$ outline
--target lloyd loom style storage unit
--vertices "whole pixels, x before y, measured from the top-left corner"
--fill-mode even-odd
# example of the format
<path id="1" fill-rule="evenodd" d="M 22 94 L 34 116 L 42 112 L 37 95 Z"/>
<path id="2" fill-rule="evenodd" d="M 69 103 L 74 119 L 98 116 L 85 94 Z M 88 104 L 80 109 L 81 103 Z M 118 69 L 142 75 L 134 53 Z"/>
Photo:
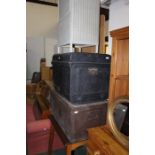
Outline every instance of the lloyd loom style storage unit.
<path id="1" fill-rule="evenodd" d="M 78 46 L 79 47 L 96 46 L 96 54 L 98 51 L 99 29 L 99 24 L 100 4 L 100 0 L 59 0 L 59 15 L 58 34 L 58 44 L 60 48 L 61 46 L 62 51 L 59 51 L 63 53 L 66 51 L 63 51 L 62 47 L 70 47 L 68 51 L 69 52 L 73 52 L 72 45 Z"/>
<path id="2" fill-rule="evenodd" d="M 55 89 L 63 96 L 73 103 L 74 104 L 82 104 L 89 103 L 97 101 L 102 101 L 108 98 L 110 69 L 111 56 L 106 54 L 84 53 L 77 53 L 73 52 L 75 53 L 54 54 L 52 62 L 53 68 L 53 77 Z"/>
<path id="3" fill-rule="evenodd" d="M 54 108 L 53 112 L 52 112 L 56 120 L 61 127 L 64 132 L 70 141 L 70 142 L 74 142 L 87 139 L 87 128 L 95 127 L 100 125 L 104 125 L 106 122 L 107 105 L 107 101 L 95 102 L 90 104 L 76 105 L 72 104 L 58 93 L 55 91 L 54 87 L 51 87 L 51 105 L 53 110 Z"/>

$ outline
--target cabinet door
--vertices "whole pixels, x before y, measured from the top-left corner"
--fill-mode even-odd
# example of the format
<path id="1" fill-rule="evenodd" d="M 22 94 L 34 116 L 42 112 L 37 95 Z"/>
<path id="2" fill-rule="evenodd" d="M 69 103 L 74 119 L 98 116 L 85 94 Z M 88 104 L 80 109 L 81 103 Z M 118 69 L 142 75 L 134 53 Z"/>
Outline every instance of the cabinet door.
<path id="1" fill-rule="evenodd" d="M 129 85 L 128 78 L 123 78 L 125 79 L 121 78 L 123 79 L 120 78 L 115 80 L 115 85 L 114 98 L 118 98 L 120 96 L 128 96 L 129 94 Z"/>
<path id="2" fill-rule="evenodd" d="M 112 40 L 112 57 L 111 68 L 110 79 L 109 98 L 109 103 L 111 104 L 114 100 L 120 96 L 129 96 L 129 28 L 127 27 L 125 28 L 124 28 L 117 30 L 111 32 Z"/>
<path id="3" fill-rule="evenodd" d="M 124 75 L 128 75 L 129 73 L 129 60 L 128 62 L 129 56 L 129 40 L 128 38 L 126 39 L 118 39 L 117 41 L 116 54 L 115 58 L 116 56 L 116 76 Z"/>

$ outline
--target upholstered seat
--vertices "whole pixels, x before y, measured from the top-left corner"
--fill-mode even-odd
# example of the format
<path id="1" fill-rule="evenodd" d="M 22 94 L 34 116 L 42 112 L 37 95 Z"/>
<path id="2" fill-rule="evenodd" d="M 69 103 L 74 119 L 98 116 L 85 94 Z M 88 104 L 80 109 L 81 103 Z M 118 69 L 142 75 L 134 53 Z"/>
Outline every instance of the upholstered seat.
<path id="1" fill-rule="evenodd" d="M 53 151 L 64 147 L 64 146 L 55 130 L 54 129 L 52 123 L 49 119 L 39 119 L 40 113 L 40 112 L 36 103 L 34 101 L 34 104 L 30 104 L 28 100 L 26 102 L 26 129 L 27 147 L 28 155 L 34 155 L 39 153 L 48 152 L 48 151 L 50 147 Z"/>

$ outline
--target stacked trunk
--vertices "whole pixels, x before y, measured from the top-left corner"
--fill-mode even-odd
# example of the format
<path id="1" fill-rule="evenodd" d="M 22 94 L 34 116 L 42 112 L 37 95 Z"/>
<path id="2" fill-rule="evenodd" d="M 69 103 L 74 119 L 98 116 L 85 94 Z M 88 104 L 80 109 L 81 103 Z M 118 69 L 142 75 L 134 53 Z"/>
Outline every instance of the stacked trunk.
<path id="1" fill-rule="evenodd" d="M 73 142 L 86 139 L 87 137 L 87 129 L 91 127 L 102 125 L 106 123 L 107 101 L 109 84 L 109 80 L 110 64 L 111 58 L 109 55 L 103 54 L 104 55 L 91 53 L 88 54 L 84 53 L 66 53 L 64 54 L 58 54 L 54 55 L 52 63 L 53 67 L 53 76 L 54 86 L 52 90 L 52 96 L 51 100 L 53 110 L 53 114 L 58 123 L 62 128 L 70 141 Z"/>

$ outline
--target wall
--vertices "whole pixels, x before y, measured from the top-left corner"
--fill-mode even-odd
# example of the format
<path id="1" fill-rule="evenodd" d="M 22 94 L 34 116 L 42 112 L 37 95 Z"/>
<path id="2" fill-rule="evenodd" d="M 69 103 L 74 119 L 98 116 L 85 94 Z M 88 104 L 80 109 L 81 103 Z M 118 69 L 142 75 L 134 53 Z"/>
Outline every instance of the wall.
<path id="1" fill-rule="evenodd" d="M 40 70 L 40 58 L 44 57 L 44 41 L 43 37 L 31 37 L 33 38 L 28 38 L 27 41 L 27 54 L 26 52 L 27 62 L 26 60 L 27 64 L 26 68 L 27 70 L 26 79 L 31 79 L 32 77 L 33 72 L 39 72 Z"/>
<path id="2" fill-rule="evenodd" d="M 45 5 L 34 3 L 27 2 L 26 5 L 26 35 L 27 37 L 42 36 L 48 36 L 53 37 L 53 29 L 55 29 L 57 25 L 56 25 L 58 21 L 58 7 L 51 6 L 49 5 Z"/>
<path id="3" fill-rule="evenodd" d="M 128 26 L 129 24 L 129 4 L 128 2 L 130 1 L 126 0 L 117 0 L 117 1 L 115 0 L 110 6 L 109 11 L 110 9 L 110 16 L 109 20 L 110 18 L 109 25 L 109 31 L 123 27 Z"/>
<path id="4" fill-rule="evenodd" d="M 49 5 L 45 5 L 27 2 L 26 3 L 26 25 L 27 53 L 27 62 L 29 62 L 27 65 L 27 79 L 29 79 L 32 77 L 32 73 L 35 71 L 40 71 L 40 65 L 39 67 L 40 60 L 38 63 L 38 59 L 39 61 L 41 57 L 45 57 L 47 62 L 46 63 L 47 66 L 51 66 L 52 55 L 53 55 L 55 48 L 56 43 L 57 45 L 57 33 L 58 13 L 58 7 L 51 6 Z M 33 63 L 30 63 L 30 59 L 31 61 L 33 56 L 34 60 L 35 59 Z"/>
<path id="5" fill-rule="evenodd" d="M 110 5 L 109 12 L 109 32 L 116 29 L 124 27 L 129 26 L 129 0 L 112 0 L 112 4 Z M 111 54 L 111 52 L 112 40 L 110 36 L 109 39 L 109 53 L 107 54 Z"/>

